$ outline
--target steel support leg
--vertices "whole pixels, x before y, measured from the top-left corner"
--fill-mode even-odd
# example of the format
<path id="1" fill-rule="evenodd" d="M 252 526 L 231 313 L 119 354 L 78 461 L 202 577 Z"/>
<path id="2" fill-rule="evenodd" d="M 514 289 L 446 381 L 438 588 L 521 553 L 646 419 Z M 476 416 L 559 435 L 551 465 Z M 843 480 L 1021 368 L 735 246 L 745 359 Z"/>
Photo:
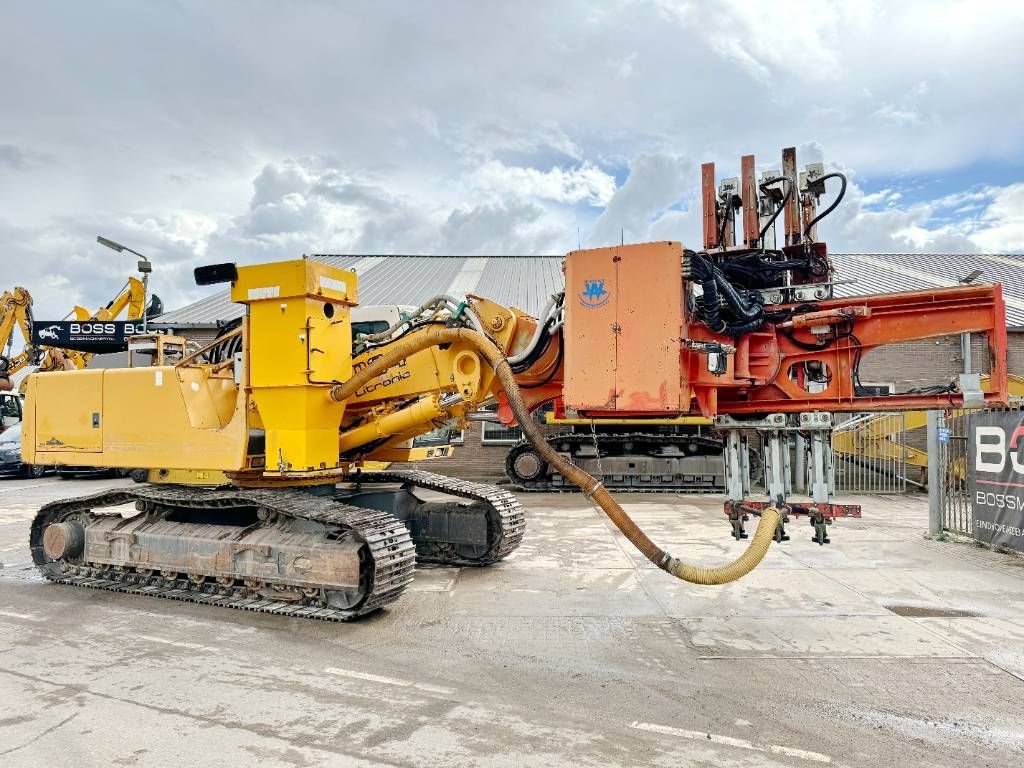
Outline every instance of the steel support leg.
<path id="1" fill-rule="evenodd" d="M 765 441 L 765 481 L 769 503 L 778 509 L 781 516 L 774 538 L 780 542 L 790 539 L 785 530 L 785 524 L 788 520 L 786 501 L 792 490 L 790 459 L 790 441 L 787 434 L 781 430 L 769 430 L 764 433 Z"/>
<path id="2" fill-rule="evenodd" d="M 725 455 L 726 484 L 729 514 L 733 537 L 739 540 L 747 537 L 744 524 L 750 517 L 741 509 L 750 487 L 749 454 L 747 440 L 740 429 L 728 429 L 727 433 Z"/>
<path id="3" fill-rule="evenodd" d="M 757 419 L 740 420 L 726 415 L 716 417 L 716 427 L 727 434 L 726 465 L 728 496 L 725 506 L 736 539 L 747 536 L 742 526 L 750 514 L 757 514 L 767 506 L 775 506 L 782 516 L 775 536 L 777 542 L 789 539 L 784 526 L 792 515 L 808 515 L 814 530 L 813 540 L 820 544 L 829 543 L 827 528 L 835 517 L 861 517 L 860 505 L 836 504 L 831 501 L 834 489 L 831 413 L 809 412 L 797 414 L 773 414 Z M 749 487 L 746 445 L 740 430 L 757 430 L 763 440 L 767 501 L 751 501 L 746 498 Z M 798 434 L 807 436 L 797 444 L 804 443 L 806 455 L 798 457 L 797 466 L 806 466 L 806 489 L 811 498 L 810 502 L 789 502 L 793 487 L 791 465 L 791 448 Z"/>
<path id="4" fill-rule="evenodd" d="M 832 468 L 833 456 L 831 442 L 831 428 L 812 430 L 810 440 L 810 493 L 813 503 L 810 521 L 814 529 L 813 541 L 819 544 L 830 543 L 827 533 L 827 525 L 831 523 L 831 518 L 825 516 L 822 511 L 830 502 L 832 491 Z"/>

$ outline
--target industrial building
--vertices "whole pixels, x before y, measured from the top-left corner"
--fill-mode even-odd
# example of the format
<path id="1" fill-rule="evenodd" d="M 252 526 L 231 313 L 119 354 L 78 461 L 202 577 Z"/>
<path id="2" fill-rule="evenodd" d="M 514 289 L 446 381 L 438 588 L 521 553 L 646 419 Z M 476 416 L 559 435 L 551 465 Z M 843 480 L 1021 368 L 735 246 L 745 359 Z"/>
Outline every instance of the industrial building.
<path id="1" fill-rule="evenodd" d="M 539 313 L 549 297 L 563 288 L 562 256 L 331 255 L 315 254 L 311 258 L 358 273 L 360 304 L 417 304 L 437 294 L 478 294 L 533 314 Z M 1002 283 L 1007 313 L 1009 372 L 1024 372 L 1024 254 L 841 253 L 831 255 L 837 270 L 835 292 L 839 297 L 953 286 L 965 281 Z M 865 355 L 861 365 L 861 384 L 892 392 L 901 392 L 952 378 L 963 371 L 986 372 L 989 364 L 987 352 L 976 338 L 971 343 L 970 359 L 965 362 L 965 338 L 950 336 L 939 339 L 892 345 Z M 502 478 L 505 453 L 520 440 L 520 429 L 473 421 L 453 442 L 459 447 L 451 458 L 431 462 L 433 472 L 490 481 Z M 230 301 L 228 291 L 222 289 L 190 305 L 162 314 L 151 325 L 205 343 L 213 339 L 222 325 L 241 316 L 244 306 Z"/>

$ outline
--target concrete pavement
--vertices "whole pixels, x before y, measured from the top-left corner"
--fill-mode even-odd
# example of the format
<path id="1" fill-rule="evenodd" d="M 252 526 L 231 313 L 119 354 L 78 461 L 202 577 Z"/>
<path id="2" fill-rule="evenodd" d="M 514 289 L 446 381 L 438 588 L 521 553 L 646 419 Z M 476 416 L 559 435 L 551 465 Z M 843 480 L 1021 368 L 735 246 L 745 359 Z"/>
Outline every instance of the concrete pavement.
<path id="1" fill-rule="evenodd" d="M 772 547 L 763 566 L 742 581 L 721 588 L 682 585 L 651 566 L 579 495 L 523 495 L 531 517 L 524 545 L 509 560 L 487 570 L 420 567 L 413 587 L 393 609 L 351 625 L 324 624 L 46 584 L 31 569 L 26 544 L 29 520 L 39 504 L 124 481 L 46 480 L 0 482 L 0 766 L 313 766 L 317 765 L 506 766 L 1021 765 L 1024 761 L 1024 561 L 964 545 L 924 540 L 927 504 L 919 497 L 861 498 L 865 519 L 837 523 L 825 548 L 811 543 L 809 526 L 792 524 L 793 541 Z M 627 510 L 672 554 L 713 564 L 735 556 L 743 546 L 730 539 L 718 497 L 623 496 Z"/>

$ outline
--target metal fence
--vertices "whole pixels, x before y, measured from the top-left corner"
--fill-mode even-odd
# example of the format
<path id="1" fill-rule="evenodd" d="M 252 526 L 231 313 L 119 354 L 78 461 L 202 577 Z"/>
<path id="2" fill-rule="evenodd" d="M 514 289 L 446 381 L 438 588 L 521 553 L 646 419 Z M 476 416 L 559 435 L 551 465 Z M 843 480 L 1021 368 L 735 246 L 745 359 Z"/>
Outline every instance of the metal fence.
<path id="1" fill-rule="evenodd" d="M 961 411 L 934 411 L 929 413 L 928 438 L 928 454 L 937 457 L 937 461 L 929 464 L 929 484 L 932 513 L 931 533 L 948 532 L 970 537 L 973 533 L 972 516 L 966 481 L 969 412 Z"/>
<path id="2" fill-rule="evenodd" d="M 938 461 L 929 464 L 930 525 L 928 530 L 932 534 L 951 533 L 973 538 L 973 513 L 967 485 L 969 427 L 973 415 L 984 411 L 949 411 L 929 411 L 928 434 L 928 453 L 938 457 Z M 1011 398 L 1011 406 L 1007 409 L 994 409 L 1004 411 L 1024 411 L 1024 405 L 1020 398 Z"/>
<path id="3" fill-rule="evenodd" d="M 838 418 L 832 438 L 835 490 L 839 493 L 889 494 L 906 492 L 909 484 L 916 487 L 923 487 L 923 478 L 917 479 L 908 476 L 907 455 L 915 450 L 908 442 L 906 415 L 902 413 L 860 413 Z M 919 438 L 923 445 L 925 438 L 923 431 Z"/>

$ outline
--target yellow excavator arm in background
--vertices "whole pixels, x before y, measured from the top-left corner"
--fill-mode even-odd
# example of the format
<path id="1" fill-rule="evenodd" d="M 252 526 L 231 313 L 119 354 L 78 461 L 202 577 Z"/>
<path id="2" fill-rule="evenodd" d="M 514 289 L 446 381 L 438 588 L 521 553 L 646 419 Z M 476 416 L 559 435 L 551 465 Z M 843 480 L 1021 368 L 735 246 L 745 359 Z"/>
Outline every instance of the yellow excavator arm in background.
<path id="1" fill-rule="evenodd" d="M 32 298 L 29 292 L 23 287 L 16 287 L 12 290 L 4 292 L 0 299 L 0 349 L 6 349 L 11 342 L 16 327 L 20 329 L 26 346 L 25 350 L 12 358 L 0 355 L 0 390 L 6 391 L 12 388 L 10 377 L 33 359 L 35 352 L 31 344 Z"/>
<path id="2" fill-rule="evenodd" d="M 0 295 L 0 348 L 7 347 L 16 328 L 20 328 L 25 344 L 23 351 L 10 357 L 0 356 L 0 392 L 12 389 L 12 376 L 29 365 L 38 365 L 39 372 L 82 369 L 87 366 L 94 353 L 45 346 L 37 347 L 32 344 L 32 296 L 25 288 L 17 287 Z M 118 295 L 105 306 L 93 312 L 77 304 L 69 315 L 80 321 L 97 320 L 113 320 L 127 310 L 126 320 L 140 319 L 145 311 L 145 288 L 142 281 L 130 276 L 126 284 Z"/>
<path id="3" fill-rule="evenodd" d="M 847 424 L 840 424 L 833 433 L 833 449 L 837 454 L 855 459 L 859 458 L 881 460 L 902 464 L 922 470 L 922 475 L 927 470 L 929 457 L 926 451 L 897 441 L 902 434 L 926 427 L 927 421 L 927 411 L 908 411 L 898 416 L 886 413 L 867 414 L 850 420 Z M 1007 376 L 1010 397 L 1024 397 L 1024 377 L 1011 374 Z M 988 391 L 988 376 L 982 376 L 982 391 Z"/>
<path id="4" fill-rule="evenodd" d="M 87 308 L 76 305 L 72 312 L 76 320 L 82 321 L 95 320 L 105 321 L 116 319 L 127 308 L 126 320 L 140 319 L 145 311 L 145 289 L 143 283 L 135 277 L 129 277 L 121 292 L 109 303 L 95 312 L 90 312 Z M 47 347 L 39 366 L 40 371 L 85 369 L 95 353 Z"/>

